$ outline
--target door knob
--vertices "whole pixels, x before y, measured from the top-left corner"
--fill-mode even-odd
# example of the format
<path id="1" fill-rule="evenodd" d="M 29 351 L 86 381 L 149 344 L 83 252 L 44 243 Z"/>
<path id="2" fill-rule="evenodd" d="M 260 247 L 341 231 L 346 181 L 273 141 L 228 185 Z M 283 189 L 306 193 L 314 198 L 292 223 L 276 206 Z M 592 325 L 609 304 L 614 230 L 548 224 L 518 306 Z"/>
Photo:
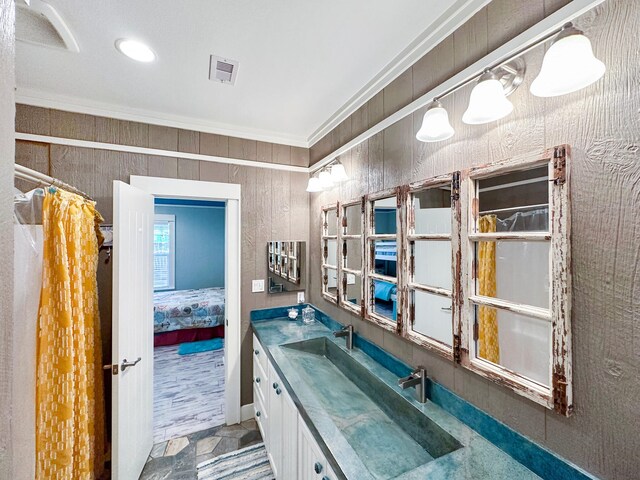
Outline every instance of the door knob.
<path id="1" fill-rule="evenodd" d="M 134 361 L 127 361 L 127 358 L 123 359 L 123 361 L 121 365 L 121 370 L 124 372 L 126 369 L 127 368 L 136 366 L 141 360 L 141 357 L 139 357 Z"/>

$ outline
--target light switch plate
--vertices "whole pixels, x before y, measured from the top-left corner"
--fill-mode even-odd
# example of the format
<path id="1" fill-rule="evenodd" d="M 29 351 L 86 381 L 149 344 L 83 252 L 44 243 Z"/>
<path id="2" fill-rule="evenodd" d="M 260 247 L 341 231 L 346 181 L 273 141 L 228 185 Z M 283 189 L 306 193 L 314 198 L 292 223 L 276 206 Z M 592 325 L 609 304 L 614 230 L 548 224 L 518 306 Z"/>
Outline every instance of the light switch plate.
<path id="1" fill-rule="evenodd" d="M 263 292 L 264 292 L 264 281 L 265 280 L 262 279 L 258 280 L 252 280 L 252 293 Z"/>
<path id="2" fill-rule="evenodd" d="M 297 293 L 297 302 L 300 303 L 304 303 L 305 301 L 305 296 L 304 291 L 301 291 Z"/>

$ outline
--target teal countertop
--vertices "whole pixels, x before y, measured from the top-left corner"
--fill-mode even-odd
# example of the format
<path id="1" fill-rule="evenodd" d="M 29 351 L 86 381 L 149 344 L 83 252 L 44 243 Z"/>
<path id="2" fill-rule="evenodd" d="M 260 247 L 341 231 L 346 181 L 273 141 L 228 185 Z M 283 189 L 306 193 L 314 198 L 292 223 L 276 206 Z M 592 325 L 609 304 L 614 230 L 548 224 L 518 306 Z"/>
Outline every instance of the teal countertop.
<path id="1" fill-rule="evenodd" d="M 414 399 L 414 389 L 402 390 L 397 386 L 398 376 L 358 348 L 347 351 L 344 338 L 334 338 L 330 329 L 319 321 L 307 326 L 298 321 L 292 321 L 286 318 L 252 320 L 253 330 L 265 349 L 285 386 L 331 465 L 338 475 L 351 480 L 390 479 L 408 480 L 421 479 L 536 479 L 541 478 L 451 414 L 431 401 L 421 404 Z M 415 461 L 416 467 L 407 469 L 397 467 L 408 462 L 398 460 L 408 453 L 395 451 L 387 444 L 377 450 L 372 444 L 365 463 L 362 458 L 366 448 L 360 448 L 358 454 L 352 445 L 357 445 L 357 439 L 346 437 L 336 424 L 335 418 L 340 406 L 332 412 L 328 412 L 325 393 L 311 386 L 308 378 L 301 378 L 299 365 L 292 365 L 292 356 L 281 346 L 323 336 L 396 393 L 408 401 L 411 407 L 416 409 L 457 440 L 462 446 L 456 450 L 427 462 Z M 359 399 L 355 396 L 341 407 L 348 409 Z M 378 424 L 379 434 L 384 435 L 384 424 Z M 399 403 L 406 404 L 398 398 Z"/>

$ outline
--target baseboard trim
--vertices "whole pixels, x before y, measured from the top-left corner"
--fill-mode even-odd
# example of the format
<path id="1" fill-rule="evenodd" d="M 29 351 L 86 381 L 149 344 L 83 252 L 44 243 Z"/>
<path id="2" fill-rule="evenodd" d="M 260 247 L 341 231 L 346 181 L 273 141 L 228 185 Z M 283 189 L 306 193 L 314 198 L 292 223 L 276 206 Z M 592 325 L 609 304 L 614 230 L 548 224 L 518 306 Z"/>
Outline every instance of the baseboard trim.
<path id="1" fill-rule="evenodd" d="M 254 410 L 253 403 L 245 405 L 241 405 L 241 421 L 245 421 L 254 418 Z"/>

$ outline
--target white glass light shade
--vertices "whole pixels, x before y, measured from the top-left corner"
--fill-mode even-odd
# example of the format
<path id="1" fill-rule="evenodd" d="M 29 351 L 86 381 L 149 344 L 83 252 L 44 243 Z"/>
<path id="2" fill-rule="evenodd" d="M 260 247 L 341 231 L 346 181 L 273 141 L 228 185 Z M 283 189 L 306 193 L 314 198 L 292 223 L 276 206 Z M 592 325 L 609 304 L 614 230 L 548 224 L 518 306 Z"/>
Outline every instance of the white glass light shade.
<path id="1" fill-rule="evenodd" d="M 450 124 L 447 111 L 443 108 L 440 102 L 434 101 L 427 110 L 424 115 L 421 127 L 416 136 L 417 140 L 424 142 L 433 142 L 442 141 L 452 137 L 455 133 L 453 128 Z"/>
<path id="2" fill-rule="evenodd" d="M 577 91 L 597 81 L 604 75 L 606 68 L 604 64 L 594 56 L 590 40 L 577 29 L 572 28 L 569 32 L 563 35 L 564 31 L 546 52 L 540 72 L 531 85 L 530 90 L 533 95 L 541 97 L 554 97 Z"/>
<path id="3" fill-rule="evenodd" d="M 323 190 L 320 184 L 320 180 L 316 177 L 310 177 L 308 183 L 306 190 L 308 192 L 312 193 L 319 192 Z"/>
<path id="4" fill-rule="evenodd" d="M 349 178 L 344 167 L 341 163 L 337 163 L 331 166 L 331 178 L 334 183 L 341 183 L 347 181 Z"/>
<path id="5" fill-rule="evenodd" d="M 485 73 L 480 77 L 479 81 L 473 89 L 471 93 L 468 107 L 462 117 L 462 121 L 467 124 L 483 124 L 495 121 L 508 115 L 513 111 L 513 105 L 506 97 L 504 89 L 500 81 L 492 73 Z"/>
<path id="6" fill-rule="evenodd" d="M 331 177 L 331 173 L 326 170 L 322 170 L 319 175 L 319 179 L 320 185 L 323 190 L 327 190 L 331 189 L 334 185 Z"/>
<path id="7" fill-rule="evenodd" d="M 146 63 L 154 61 L 156 57 L 155 53 L 146 45 L 136 40 L 124 39 L 120 39 L 116 41 L 115 45 L 118 51 L 130 58 L 137 61 Z"/>

